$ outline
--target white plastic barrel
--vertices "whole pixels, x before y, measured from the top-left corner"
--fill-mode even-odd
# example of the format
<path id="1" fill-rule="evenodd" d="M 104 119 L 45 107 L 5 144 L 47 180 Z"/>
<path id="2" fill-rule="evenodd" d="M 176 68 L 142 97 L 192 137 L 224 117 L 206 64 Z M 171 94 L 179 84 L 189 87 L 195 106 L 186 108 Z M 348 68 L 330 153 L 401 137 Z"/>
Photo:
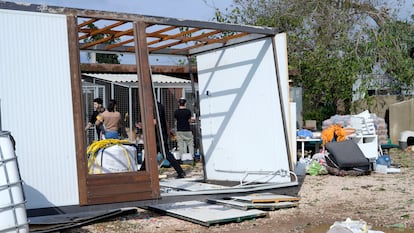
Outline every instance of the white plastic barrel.
<path id="1" fill-rule="evenodd" d="M 123 172 L 138 171 L 137 162 L 137 150 L 135 146 L 121 144 L 123 145 L 113 145 L 104 149 L 99 149 L 96 153 L 96 157 L 90 157 L 91 166 L 89 172 L 91 174 L 112 173 Z"/>
<path id="2" fill-rule="evenodd" d="M 409 140 L 407 139 L 414 137 L 414 131 L 409 130 L 405 130 L 400 133 L 399 142 L 400 148 L 404 150 L 409 146 L 411 146 L 408 142 Z M 412 142 L 410 139 L 410 143 Z"/>
<path id="3" fill-rule="evenodd" d="M 13 144 L 10 138 L 10 132 L 4 131 L 0 131 L 0 233 L 7 232 L 7 233 L 16 232 L 29 232 L 28 222 L 27 217 L 25 204 L 25 200 L 22 187 L 22 183 L 18 167 L 17 158 L 15 154 Z"/>

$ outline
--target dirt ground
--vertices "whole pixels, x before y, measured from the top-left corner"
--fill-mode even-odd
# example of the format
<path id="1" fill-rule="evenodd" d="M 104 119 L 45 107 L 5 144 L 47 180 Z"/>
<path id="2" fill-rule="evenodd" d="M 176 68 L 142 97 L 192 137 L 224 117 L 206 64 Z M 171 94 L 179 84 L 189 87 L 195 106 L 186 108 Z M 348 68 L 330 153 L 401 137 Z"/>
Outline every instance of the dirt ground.
<path id="1" fill-rule="evenodd" d="M 138 209 L 137 213 L 131 214 L 110 219 L 97 223 L 65 231 L 69 233 L 80 232 L 89 232 L 93 233 L 104 232 L 152 232 L 156 233 L 167 232 L 199 233 L 206 232 L 235 232 L 239 233 L 252 232 L 281 232 L 312 233 L 327 232 L 328 228 L 336 221 L 343 221 L 347 218 L 354 220 L 363 220 L 375 230 L 380 230 L 387 233 L 402 232 L 414 232 L 414 186 L 412 180 L 414 173 L 414 153 L 402 151 L 398 149 L 392 149 L 389 153 L 393 162 L 401 165 L 401 172 L 393 174 L 382 174 L 373 172 L 369 175 L 361 176 L 344 176 L 324 175 L 314 176 L 306 175 L 298 187 L 297 196 L 301 198 L 298 207 L 268 211 L 267 217 L 239 222 L 206 227 L 165 215 L 161 215 L 142 209 Z"/>

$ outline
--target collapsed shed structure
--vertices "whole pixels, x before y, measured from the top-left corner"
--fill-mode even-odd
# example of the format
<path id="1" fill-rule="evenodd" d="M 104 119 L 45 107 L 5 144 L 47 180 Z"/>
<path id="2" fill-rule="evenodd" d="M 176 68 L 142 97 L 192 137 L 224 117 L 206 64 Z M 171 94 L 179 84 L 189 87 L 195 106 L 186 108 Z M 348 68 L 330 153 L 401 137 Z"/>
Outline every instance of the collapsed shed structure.
<path id="1" fill-rule="evenodd" d="M 87 209 L 91 206 L 157 199 L 161 198 L 153 117 L 156 106 L 153 93 L 151 55 L 181 56 L 185 59 L 197 58 L 200 109 L 196 111 L 201 123 L 205 179 L 210 180 L 276 184 L 280 187 L 296 185 L 291 160 L 292 143 L 289 136 L 292 124 L 289 119 L 286 34 L 278 34 L 275 29 L 269 28 L 187 20 L 120 13 L 77 9 L 0 1 L 0 29 L 4 31 L 1 46 L 0 67 L 2 73 L 0 80 L 1 118 L 2 129 L 11 131 L 16 141 L 16 148 L 29 214 L 35 215 L 44 210 L 53 209 L 62 214 L 74 207 Z M 143 126 L 146 171 L 92 175 L 87 172 L 85 125 L 81 84 L 83 72 L 99 72 L 136 73 L 138 81 L 138 98 Z M 82 64 L 82 56 L 90 51 L 103 53 L 129 54 L 135 59 L 135 64 Z M 87 39 L 99 34 L 103 35 L 100 39 L 93 41 Z M 101 27 L 95 28 L 87 27 L 92 23 Z M 190 63 L 189 71 L 193 70 Z"/>
<path id="2" fill-rule="evenodd" d="M 85 121 L 89 121 L 93 108 L 93 99 L 99 97 L 106 100 L 109 95 L 111 99 L 116 99 L 118 102 L 117 110 L 124 116 L 124 124 L 130 136 L 129 140 L 136 141 L 135 137 L 132 137 L 134 129 L 134 123 L 139 122 L 141 118 L 140 110 L 138 102 L 138 81 L 137 74 L 100 73 L 82 73 L 82 87 L 84 107 L 86 114 Z M 169 129 L 174 128 L 174 119 L 173 113 L 177 106 L 177 99 L 184 97 L 192 104 L 194 100 L 192 93 L 193 88 L 190 80 L 176 77 L 159 74 L 151 74 L 153 85 L 155 98 L 166 107 L 165 112 Z M 91 144 L 97 137 L 95 130 L 89 130 L 87 133 L 87 145 Z M 193 105 L 188 106 L 192 112 L 194 112 Z M 193 89 L 197 91 L 198 87 L 196 85 Z"/>

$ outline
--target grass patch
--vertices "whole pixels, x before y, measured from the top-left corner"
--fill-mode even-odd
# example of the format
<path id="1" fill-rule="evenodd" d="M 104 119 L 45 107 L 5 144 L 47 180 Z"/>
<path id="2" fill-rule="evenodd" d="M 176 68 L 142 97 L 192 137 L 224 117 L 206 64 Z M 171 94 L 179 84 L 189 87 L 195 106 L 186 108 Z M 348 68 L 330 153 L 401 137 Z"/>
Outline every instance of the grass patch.
<path id="1" fill-rule="evenodd" d="M 394 148 L 389 151 L 389 154 L 391 158 L 391 162 L 399 164 L 402 167 L 408 167 L 413 168 L 414 166 L 414 162 L 413 157 L 414 159 L 414 154 L 411 152 L 407 152 L 403 150 L 396 148 Z"/>
<path id="2" fill-rule="evenodd" d="M 405 227 L 406 226 L 402 223 L 398 223 L 394 224 L 385 226 L 388 228 L 393 228 L 404 229 Z"/>

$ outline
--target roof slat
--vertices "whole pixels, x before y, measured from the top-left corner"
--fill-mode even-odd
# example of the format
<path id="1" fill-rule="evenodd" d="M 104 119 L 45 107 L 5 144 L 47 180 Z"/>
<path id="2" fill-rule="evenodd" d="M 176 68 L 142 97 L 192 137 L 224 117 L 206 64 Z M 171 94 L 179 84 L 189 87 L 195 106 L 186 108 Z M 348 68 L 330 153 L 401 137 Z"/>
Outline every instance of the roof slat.
<path id="1" fill-rule="evenodd" d="M 135 41 L 129 37 L 134 37 L 133 24 L 142 22 L 142 25 L 146 25 L 146 31 L 148 50 L 151 54 L 190 55 L 211 50 L 223 45 L 226 46 L 235 42 L 238 37 L 239 44 L 257 38 L 277 35 L 277 31 L 273 28 L 242 25 L 224 23 L 177 19 L 173 18 L 141 15 L 129 13 L 123 13 L 52 6 L 12 2 L 8 2 L 0 0 L 0 9 L 5 9 L 67 15 L 68 16 L 75 16 L 78 20 L 78 39 L 80 49 L 93 52 L 106 53 L 135 53 Z M 100 39 L 92 41 L 92 37 L 99 34 L 104 35 Z M 88 28 L 89 24 L 93 24 L 98 28 Z M 84 40 L 89 38 L 89 42 Z M 110 40 L 111 44 L 107 44 Z"/>

